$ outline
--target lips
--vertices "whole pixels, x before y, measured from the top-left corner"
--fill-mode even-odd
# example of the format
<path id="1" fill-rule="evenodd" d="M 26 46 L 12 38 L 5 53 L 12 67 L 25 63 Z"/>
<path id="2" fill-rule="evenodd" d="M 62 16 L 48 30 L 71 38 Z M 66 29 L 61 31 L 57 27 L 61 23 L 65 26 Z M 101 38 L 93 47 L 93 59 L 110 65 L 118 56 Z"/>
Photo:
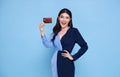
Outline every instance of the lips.
<path id="1" fill-rule="evenodd" d="M 61 22 L 61 25 L 66 25 L 66 22 Z"/>

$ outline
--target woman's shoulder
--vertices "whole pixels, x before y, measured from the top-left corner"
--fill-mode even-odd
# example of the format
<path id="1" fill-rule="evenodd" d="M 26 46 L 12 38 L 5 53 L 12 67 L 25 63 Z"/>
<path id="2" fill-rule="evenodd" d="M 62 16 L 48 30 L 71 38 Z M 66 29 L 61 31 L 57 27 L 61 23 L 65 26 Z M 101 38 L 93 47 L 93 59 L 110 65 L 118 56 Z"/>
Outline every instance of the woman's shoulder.
<path id="1" fill-rule="evenodd" d="M 79 28 L 73 27 L 70 29 L 74 32 L 79 32 L 78 29 Z"/>

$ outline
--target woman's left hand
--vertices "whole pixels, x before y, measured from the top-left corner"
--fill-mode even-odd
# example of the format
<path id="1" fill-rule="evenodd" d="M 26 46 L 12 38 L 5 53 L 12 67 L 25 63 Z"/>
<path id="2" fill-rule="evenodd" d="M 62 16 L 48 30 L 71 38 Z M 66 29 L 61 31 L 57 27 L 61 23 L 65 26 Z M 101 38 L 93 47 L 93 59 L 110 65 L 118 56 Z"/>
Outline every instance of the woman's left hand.
<path id="1" fill-rule="evenodd" d="M 73 60 L 73 58 L 70 53 L 66 50 L 64 50 L 64 53 L 61 53 L 62 56 L 71 60 Z"/>

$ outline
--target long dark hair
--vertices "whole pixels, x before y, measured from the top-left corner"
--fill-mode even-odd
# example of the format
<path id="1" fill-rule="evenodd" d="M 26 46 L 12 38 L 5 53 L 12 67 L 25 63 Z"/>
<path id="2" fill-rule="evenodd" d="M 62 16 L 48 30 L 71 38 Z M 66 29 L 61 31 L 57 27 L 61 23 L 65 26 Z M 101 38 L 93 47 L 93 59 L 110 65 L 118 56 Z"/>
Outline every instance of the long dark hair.
<path id="1" fill-rule="evenodd" d="M 61 10 L 60 11 L 58 15 L 56 23 L 53 29 L 53 34 L 54 32 L 53 38 L 51 39 L 53 42 L 56 36 L 59 32 L 61 29 L 61 27 L 58 19 L 61 14 L 63 13 L 67 13 L 70 17 L 71 19 L 68 25 L 69 27 L 73 27 L 72 20 L 72 14 L 70 10 L 66 8 L 64 8 Z"/>

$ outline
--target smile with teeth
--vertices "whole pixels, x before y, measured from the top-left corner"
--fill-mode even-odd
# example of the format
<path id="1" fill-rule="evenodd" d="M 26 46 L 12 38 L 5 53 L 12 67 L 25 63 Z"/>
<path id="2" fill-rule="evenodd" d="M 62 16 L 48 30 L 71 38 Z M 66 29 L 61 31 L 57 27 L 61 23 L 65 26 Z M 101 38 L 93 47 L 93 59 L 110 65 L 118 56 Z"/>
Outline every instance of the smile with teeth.
<path id="1" fill-rule="evenodd" d="M 61 22 L 62 25 L 65 25 L 67 23 L 65 22 Z"/>

